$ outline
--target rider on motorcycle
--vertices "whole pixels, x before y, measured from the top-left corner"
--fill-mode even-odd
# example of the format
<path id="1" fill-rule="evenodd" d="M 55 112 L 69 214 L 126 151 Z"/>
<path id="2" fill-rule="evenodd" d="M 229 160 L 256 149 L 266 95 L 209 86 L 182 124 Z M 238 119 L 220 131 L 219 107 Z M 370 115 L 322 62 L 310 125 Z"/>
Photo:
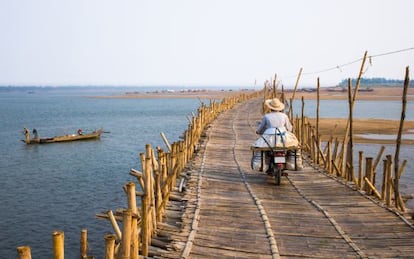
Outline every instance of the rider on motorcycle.
<path id="1" fill-rule="evenodd" d="M 262 120 L 257 129 L 256 133 L 261 135 L 261 134 L 265 133 L 266 130 L 270 128 L 278 128 L 285 127 L 287 131 L 292 131 L 292 125 L 288 117 L 283 111 L 285 107 L 285 105 L 277 98 L 273 98 L 275 99 L 269 99 L 265 101 L 265 105 L 272 111 L 268 113 L 267 113 L 263 116 Z"/>

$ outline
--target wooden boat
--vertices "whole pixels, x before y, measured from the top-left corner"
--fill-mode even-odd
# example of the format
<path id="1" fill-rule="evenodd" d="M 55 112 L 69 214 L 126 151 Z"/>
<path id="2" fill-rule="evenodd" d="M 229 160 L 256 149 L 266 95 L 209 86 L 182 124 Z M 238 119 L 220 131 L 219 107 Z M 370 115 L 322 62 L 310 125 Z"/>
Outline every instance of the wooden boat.
<path id="1" fill-rule="evenodd" d="M 48 143 L 65 142 L 94 139 L 100 138 L 100 135 L 103 133 L 103 129 L 96 130 L 90 133 L 83 133 L 81 129 L 78 130 L 77 134 L 70 134 L 61 136 L 57 136 L 48 138 L 39 138 L 38 134 L 36 129 L 33 129 L 34 138 L 30 138 L 30 133 L 28 129 L 24 127 L 25 140 L 21 140 L 27 144 L 44 144 Z"/>

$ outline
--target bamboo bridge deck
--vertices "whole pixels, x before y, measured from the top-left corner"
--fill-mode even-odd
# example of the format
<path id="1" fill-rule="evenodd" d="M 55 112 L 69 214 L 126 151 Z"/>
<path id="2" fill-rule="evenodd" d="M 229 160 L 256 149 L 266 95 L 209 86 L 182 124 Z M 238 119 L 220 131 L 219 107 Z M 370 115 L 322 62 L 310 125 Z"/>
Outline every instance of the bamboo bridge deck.
<path id="1" fill-rule="evenodd" d="M 187 184 L 185 194 L 182 198 L 186 203 L 182 219 L 182 228 L 170 236 L 175 240 L 173 246 L 181 248 L 163 255 L 166 258 L 285 258 L 299 257 L 314 258 L 407 258 L 414 257 L 414 229 L 412 224 L 401 215 L 353 189 L 345 183 L 307 165 L 300 171 L 290 171 L 288 176 L 282 178 L 281 186 L 276 186 L 273 178 L 261 172 L 253 171 L 250 167 L 251 152 L 249 148 L 257 137 L 254 132 L 257 122 L 260 118 L 259 110 L 261 99 L 251 99 L 220 115 L 206 132 L 202 150 L 192 162 L 191 169 L 186 173 L 192 176 Z M 169 207 L 177 212 L 181 209 L 174 203 Z"/>

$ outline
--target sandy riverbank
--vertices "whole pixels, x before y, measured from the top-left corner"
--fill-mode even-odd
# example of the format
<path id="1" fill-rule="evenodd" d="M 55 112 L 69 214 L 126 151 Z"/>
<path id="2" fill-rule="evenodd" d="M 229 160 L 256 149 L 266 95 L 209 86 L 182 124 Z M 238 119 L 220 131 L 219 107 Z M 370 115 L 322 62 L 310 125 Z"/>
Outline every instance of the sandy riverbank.
<path id="1" fill-rule="evenodd" d="M 395 144 L 400 124 L 399 120 L 368 119 L 367 119 L 353 119 L 353 139 L 355 143 L 364 143 L 387 144 Z M 341 141 L 343 140 L 347 123 L 347 119 L 335 118 L 321 118 L 319 122 L 319 133 L 322 137 L 322 141 L 326 141 L 332 136 Z M 404 121 L 403 135 L 414 135 L 414 121 Z M 414 139 L 404 139 L 404 136 L 401 143 L 405 144 L 414 145 Z M 312 125 L 316 125 L 316 119 L 310 119 Z"/>

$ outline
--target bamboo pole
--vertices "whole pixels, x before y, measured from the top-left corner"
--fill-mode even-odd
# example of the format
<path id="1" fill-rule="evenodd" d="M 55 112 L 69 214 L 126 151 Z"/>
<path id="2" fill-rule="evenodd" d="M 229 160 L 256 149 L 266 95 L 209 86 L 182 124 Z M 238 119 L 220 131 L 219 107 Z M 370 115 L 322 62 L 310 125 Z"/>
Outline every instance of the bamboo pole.
<path id="1" fill-rule="evenodd" d="M 356 84 L 353 94 L 352 101 L 352 106 L 354 105 L 358 91 L 359 91 L 360 83 L 362 76 L 367 56 L 367 51 L 365 51 L 364 55 L 360 69 Z M 340 159 L 342 160 L 340 162 L 343 167 L 343 155 L 345 151 L 345 147 L 347 144 L 348 143 L 349 127 L 350 120 L 348 118 L 346 129 L 346 133 L 345 133 L 342 147 Z"/>
<path id="2" fill-rule="evenodd" d="M 86 259 L 87 257 L 87 229 L 83 229 L 81 230 L 80 247 L 80 258 L 82 259 Z"/>
<path id="3" fill-rule="evenodd" d="M 363 161 L 364 153 L 363 151 L 359 151 L 359 162 L 358 179 L 358 186 L 360 190 L 362 189 L 362 185 L 363 177 L 362 173 L 363 171 Z"/>
<path id="4" fill-rule="evenodd" d="M 367 177 L 364 177 L 365 182 L 371 191 L 372 192 L 373 192 L 376 197 L 381 200 L 381 196 L 378 191 L 377 191 L 375 187 Z"/>
<path id="5" fill-rule="evenodd" d="M 318 146 L 320 142 L 319 127 L 319 122 L 320 104 L 320 80 L 318 76 L 317 81 L 317 100 L 316 117 L 316 135 L 318 144 Z M 318 165 L 320 162 L 319 151 L 316 158 L 317 162 Z M 319 149 L 319 146 L 318 147 Z"/>
<path id="6" fill-rule="evenodd" d="M 132 231 L 131 227 L 132 219 L 132 210 L 129 208 L 123 211 L 123 230 L 122 235 L 121 250 L 121 254 L 120 258 L 123 259 L 130 259 L 131 257 L 131 235 Z"/>
<path id="7" fill-rule="evenodd" d="M 170 153 L 172 149 L 170 144 L 168 140 L 163 132 L 160 133 L 163 140 L 167 147 L 169 151 Z"/>
<path id="8" fill-rule="evenodd" d="M 138 217 L 137 219 L 138 213 L 136 199 L 136 192 L 135 183 L 130 181 L 127 185 L 128 207 L 131 211 L 132 215 L 131 222 L 131 249 L 130 253 L 131 259 L 138 259 L 139 253 L 139 245 L 138 224 Z"/>
<path id="9" fill-rule="evenodd" d="M 407 65 L 404 83 L 404 87 L 402 101 L 402 107 L 400 123 L 396 142 L 396 148 L 394 158 L 394 196 L 397 204 L 398 201 L 400 197 L 399 188 L 399 155 L 401 143 L 401 138 L 404 125 L 405 115 L 407 100 L 407 90 L 409 86 L 410 82 L 409 75 L 409 68 Z"/>
<path id="10" fill-rule="evenodd" d="M 150 204 L 150 166 L 151 162 L 150 158 L 145 158 L 144 174 L 145 186 L 145 194 L 143 199 L 142 200 L 142 218 L 141 222 L 142 244 L 142 250 L 141 252 L 143 256 L 148 256 L 149 252 L 149 247 L 151 238 L 150 227 L 151 223 Z"/>
<path id="11" fill-rule="evenodd" d="M 30 246 L 20 246 L 16 248 L 17 252 L 17 255 L 18 259 L 31 259 L 31 250 Z"/>
<path id="12" fill-rule="evenodd" d="M 379 153 L 378 153 L 373 166 L 373 171 L 375 172 L 380 160 L 381 160 L 383 153 L 385 149 L 385 146 L 381 146 Z"/>
<path id="13" fill-rule="evenodd" d="M 372 164 L 373 158 L 371 157 L 366 157 L 365 166 L 365 175 L 364 179 L 369 179 L 370 183 L 372 183 L 373 177 Z M 367 194 L 370 195 L 372 194 L 372 192 L 369 188 L 369 187 L 366 182 L 364 185 L 364 189 Z"/>
<path id="14" fill-rule="evenodd" d="M 304 98 L 302 95 L 301 101 L 302 101 L 301 118 L 301 134 L 300 132 L 301 136 L 299 137 L 301 137 L 300 142 L 301 140 L 301 145 L 304 146 L 305 142 L 304 144 L 305 136 L 305 124 L 304 109 L 305 105 Z"/>
<path id="15" fill-rule="evenodd" d="M 383 173 L 382 182 L 381 195 L 381 199 L 384 201 L 388 200 L 387 199 L 387 192 L 388 186 L 387 188 L 388 180 L 388 161 L 389 160 L 385 159 L 383 161 Z"/>
<path id="16" fill-rule="evenodd" d="M 112 210 L 109 210 L 107 213 L 108 216 L 112 226 L 115 232 L 117 239 L 120 240 L 122 239 L 122 234 L 120 229 L 113 214 Z"/>
<path id="17" fill-rule="evenodd" d="M 294 89 L 293 93 L 291 99 L 292 97 L 293 102 L 295 98 L 295 96 L 299 82 L 303 69 L 304 68 L 300 68 L 299 73 L 298 73 Z"/>
<path id="18" fill-rule="evenodd" d="M 55 231 L 52 233 L 53 245 L 53 258 L 56 259 L 64 259 L 64 232 L 62 231 Z"/>
<path id="19" fill-rule="evenodd" d="M 347 164 L 348 162 L 350 166 L 346 176 L 347 180 L 352 180 L 353 174 L 354 174 L 353 157 L 353 103 L 351 95 L 352 93 L 351 82 L 349 78 L 348 80 L 348 92 L 349 112 L 349 120 L 348 118 L 349 124 L 349 129 L 347 153 L 347 160 L 346 158 Z"/>
<path id="20" fill-rule="evenodd" d="M 104 237 L 105 242 L 105 246 L 104 257 L 106 259 L 114 259 L 115 249 L 115 235 L 111 234 L 106 234 Z"/>
<path id="21" fill-rule="evenodd" d="M 391 206 L 391 202 L 392 196 L 391 198 L 392 178 L 392 159 L 391 155 L 387 155 L 387 183 L 386 200 L 386 204 L 388 207 Z"/>

